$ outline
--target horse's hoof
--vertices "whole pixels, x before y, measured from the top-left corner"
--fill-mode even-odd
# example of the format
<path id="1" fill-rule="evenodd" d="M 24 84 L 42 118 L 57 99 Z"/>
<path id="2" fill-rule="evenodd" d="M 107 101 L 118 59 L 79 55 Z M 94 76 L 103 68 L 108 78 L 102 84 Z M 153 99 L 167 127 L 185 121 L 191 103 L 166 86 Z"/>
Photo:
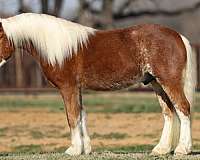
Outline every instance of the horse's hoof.
<path id="1" fill-rule="evenodd" d="M 174 152 L 176 156 L 177 155 L 186 155 L 191 153 L 191 147 L 186 147 L 185 145 L 179 144 L 176 148 Z"/>
<path id="2" fill-rule="evenodd" d="M 67 154 L 71 156 L 74 156 L 81 155 L 82 152 L 81 147 L 76 147 L 72 146 L 68 148 L 65 152 Z"/>
<path id="3" fill-rule="evenodd" d="M 171 148 L 169 147 L 163 147 L 159 145 L 155 146 L 150 155 L 162 155 L 167 154 L 171 152 Z"/>
<path id="4" fill-rule="evenodd" d="M 92 149 L 91 150 L 90 138 L 88 137 L 89 138 L 84 138 L 84 154 L 90 154 Z"/>
<path id="5" fill-rule="evenodd" d="M 92 150 L 90 145 L 86 145 L 85 147 L 84 145 L 84 154 L 90 154 Z"/>

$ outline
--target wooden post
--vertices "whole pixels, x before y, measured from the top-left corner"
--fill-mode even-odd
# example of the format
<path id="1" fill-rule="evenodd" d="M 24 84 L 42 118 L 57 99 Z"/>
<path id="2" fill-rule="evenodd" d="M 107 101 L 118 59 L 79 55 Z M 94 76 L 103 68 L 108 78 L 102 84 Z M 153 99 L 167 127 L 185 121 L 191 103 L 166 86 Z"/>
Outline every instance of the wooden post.
<path id="1" fill-rule="evenodd" d="M 22 67 L 22 63 L 20 50 L 17 49 L 15 52 L 15 69 L 16 73 L 15 71 L 16 75 L 16 86 L 17 88 L 24 87 L 24 81 Z"/>
<path id="2" fill-rule="evenodd" d="M 38 66 L 35 65 L 36 69 L 36 87 L 39 88 L 43 87 L 42 84 L 42 75 L 40 70 Z"/>

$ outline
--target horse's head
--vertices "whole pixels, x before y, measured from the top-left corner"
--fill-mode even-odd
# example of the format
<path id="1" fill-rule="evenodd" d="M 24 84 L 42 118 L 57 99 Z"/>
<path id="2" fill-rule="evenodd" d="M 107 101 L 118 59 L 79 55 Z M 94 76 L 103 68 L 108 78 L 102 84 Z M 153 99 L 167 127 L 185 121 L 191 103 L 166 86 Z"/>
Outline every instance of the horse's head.
<path id="1" fill-rule="evenodd" d="M 3 29 L 2 23 L 0 21 L 0 68 L 3 64 L 7 63 L 6 62 L 11 56 L 14 50 L 13 46 L 12 46 L 7 37 Z"/>

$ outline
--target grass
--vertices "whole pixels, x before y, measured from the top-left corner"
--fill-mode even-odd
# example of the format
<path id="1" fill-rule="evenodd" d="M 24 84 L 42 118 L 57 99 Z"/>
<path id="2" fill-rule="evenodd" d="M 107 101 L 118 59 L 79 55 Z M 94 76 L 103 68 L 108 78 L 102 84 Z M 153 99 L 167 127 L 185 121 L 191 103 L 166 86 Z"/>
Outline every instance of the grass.
<path id="1" fill-rule="evenodd" d="M 86 107 L 88 113 L 94 113 L 138 113 L 143 112 L 147 113 L 152 112 L 160 112 L 160 108 L 158 103 L 157 100 L 153 94 L 139 94 L 139 96 L 135 93 L 128 93 L 109 92 L 105 94 L 101 92 L 100 93 L 90 94 L 85 94 L 83 98 L 83 102 Z M 42 96 L 15 96 L 11 97 L 7 96 L 1 96 L 0 99 L 0 110 L 4 110 L 15 111 L 18 109 L 25 108 L 45 108 L 51 111 L 56 112 L 63 111 L 64 109 L 63 103 L 61 98 L 57 96 L 53 96 L 53 98 L 48 98 L 48 99 Z"/>
<path id="2" fill-rule="evenodd" d="M 156 138 L 158 136 L 154 134 L 144 134 L 139 136 L 151 138 Z"/>
<path id="3" fill-rule="evenodd" d="M 156 97 L 155 97 L 154 93 L 139 93 L 133 92 L 135 93 L 111 92 L 96 92 L 98 93 L 89 94 L 85 94 L 83 98 L 83 101 L 85 107 L 86 105 L 87 112 L 92 113 L 153 113 L 151 112 L 157 113 L 161 112 L 161 110 L 158 102 Z M 60 96 L 55 95 L 50 97 L 53 97 L 51 98 L 45 98 L 47 97 L 40 95 L 42 96 L 14 96 L 10 98 L 10 96 L 0 96 L 0 110 L 4 110 L 15 111 L 18 109 L 25 108 L 43 108 L 47 109 L 52 112 L 58 112 L 62 111 L 63 113 L 64 107 L 63 102 Z M 196 101 L 194 106 L 193 109 L 194 112 L 200 112 L 200 99 L 200 95 L 198 92 L 196 95 Z"/>
<path id="4" fill-rule="evenodd" d="M 6 130 L 7 132 L 7 128 L 0 128 L 0 137 L 6 136 L 5 135 Z"/>
<path id="5" fill-rule="evenodd" d="M 150 153 L 153 148 L 153 145 L 136 145 L 132 146 L 126 146 L 112 147 L 108 147 L 98 148 L 94 151 L 101 152 L 109 151 L 115 153 L 124 153 L 122 154 L 129 153 Z"/>
<path id="6" fill-rule="evenodd" d="M 125 133 L 122 133 L 112 132 L 108 134 L 99 134 L 95 132 L 91 135 L 92 140 L 93 139 L 97 138 L 104 139 L 123 139 L 129 137 L 129 135 Z"/>
<path id="7" fill-rule="evenodd" d="M 134 146 L 114 147 L 108 147 L 98 148 L 94 149 L 94 152 L 90 155 L 84 155 L 72 157 L 65 154 L 63 154 L 63 148 L 57 149 L 56 152 L 58 153 L 48 152 L 44 152 L 42 151 L 42 147 L 37 145 L 31 145 L 27 146 L 20 146 L 16 147 L 16 152 L 11 154 L 12 153 L 1 153 L 0 155 L 0 159 L 3 160 L 20 160 L 24 159 L 35 160 L 35 159 L 40 160 L 45 160 L 43 159 L 52 160 L 112 160 L 110 159 L 121 160 L 125 159 L 128 160 L 138 159 L 149 160 L 158 160 L 181 159 L 185 159 L 183 160 L 189 159 L 193 160 L 198 159 L 200 158 L 198 154 L 198 152 L 194 152 L 193 155 L 183 156 L 173 156 L 173 154 L 170 154 L 158 156 L 154 156 L 150 155 L 150 153 L 153 147 L 152 145 L 138 145 Z M 195 150 L 200 148 L 200 146 L 196 146 Z"/>
<path id="8" fill-rule="evenodd" d="M 33 145 L 20 145 L 13 148 L 12 153 L 0 153 L 0 160 L 18 160 L 27 159 L 34 160 L 36 159 L 41 160 L 45 159 L 52 160 L 70 160 L 77 159 L 90 160 L 95 159 L 99 160 L 120 159 L 142 159 L 146 160 L 153 159 L 151 160 L 162 159 L 200 159 L 199 153 L 197 151 L 194 155 L 175 158 L 170 154 L 163 156 L 150 156 L 149 154 L 153 147 L 152 145 L 145 145 L 123 146 L 116 146 L 108 147 L 104 146 L 96 148 L 94 148 L 94 152 L 90 155 L 87 155 L 75 157 L 71 157 L 62 153 L 66 150 L 66 147 L 55 148 L 53 151 L 57 153 L 48 153 L 44 150 L 42 145 Z M 104 93 L 100 92 L 100 93 L 89 94 L 85 94 L 83 98 L 84 100 L 84 105 L 87 106 L 87 112 L 94 113 L 142 113 L 161 112 L 158 102 L 154 94 L 150 93 L 128 93 L 110 92 Z M 19 109 L 28 108 L 36 108 L 40 109 L 43 108 L 47 109 L 52 112 L 60 112 L 64 110 L 62 99 L 56 95 L 49 97 L 41 95 L 42 96 L 0 96 L 0 111 L 16 111 Z M 101 134 L 95 133 L 90 137 L 93 139 L 97 138 L 100 139 L 112 139 L 116 140 L 126 138 L 130 135 L 123 133 L 112 132 L 107 134 Z M 45 135 L 41 132 L 33 130 L 31 130 L 31 136 L 35 139 L 41 139 L 45 137 L 56 136 L 49 131 L 49 134 Z M 196 96 L 196 101 L 195 105 L 193 109 L 196 112 L 200 112 L 200 96 L 199 92 Z M 0 138 L 4 136 L 8 128 L 0 128 Z M 141 136 L 153 138 L 156 135 L 150 134 L 145 134 Z M 198 145 L 194 146 L 194 150 L 200 150 L 200 146 Z M 61 136 L 69 137 L 69 133 L 65 133 L 67 134 Z M 106 114 L 107 118 L 110 119 L 109 114 Z M 195 118 L 199 119 L 200 117 L 196 116 Z M 54 133 L 55 131 L 51 131 Z"/>
<path id="9" fill-rule="evenodd" d="M 41 139 L 45 137 L 45 136 L 42 132 L 38 131 L 31 131 L 31 136 L 35 139 Z"/>
<path id="10" fill-rule="evenodd" d="M 28 154 L 33 153 L 37 153 L 42 152 L 42 146 L 40 145 L 35 145 L 31 144 L 33 145 L 22 145 L 14 147 L 13 150 L 15 153 L 24 153 Z"/>

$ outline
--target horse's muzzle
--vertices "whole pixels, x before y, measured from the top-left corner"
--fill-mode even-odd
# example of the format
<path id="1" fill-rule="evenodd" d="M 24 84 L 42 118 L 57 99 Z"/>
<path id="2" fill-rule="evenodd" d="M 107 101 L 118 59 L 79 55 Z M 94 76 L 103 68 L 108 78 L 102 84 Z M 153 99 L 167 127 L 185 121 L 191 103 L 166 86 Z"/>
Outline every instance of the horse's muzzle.
<path id="1" fill-rule="evenodd" d="M 2 67 L 6 62 L 5 58 L 4 60 L 3 58 L 2 61 L 0 63 L 0 67 Z"/>

